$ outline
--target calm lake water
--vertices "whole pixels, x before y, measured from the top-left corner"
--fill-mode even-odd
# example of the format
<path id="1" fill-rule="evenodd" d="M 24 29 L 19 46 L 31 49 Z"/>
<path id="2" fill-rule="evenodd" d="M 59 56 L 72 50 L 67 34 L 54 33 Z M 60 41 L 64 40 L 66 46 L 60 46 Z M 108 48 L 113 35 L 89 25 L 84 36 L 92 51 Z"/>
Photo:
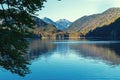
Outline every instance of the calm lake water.
<path id="1" fill-rule="evenodd" d="M 25 59 L 29 61 L 30 65 L 26 65 L 29 67 L 30 73 L 31 74 L 26 74 L 25 77 L 22 77 L 16 74 L 11 73 L 11 71 L 6 69 L 1 66 L 0 69 L 0 80 L 120 80 L 120 41 L 96 41 L 78 40 L 58 40 L 52 41 L 42 40 L 44 41 L 38 40 L 33 40 L 31 41 L 30 42 L 30 46 L 28 50 L 28 52 L 29 54 L 24 55 Z"/>

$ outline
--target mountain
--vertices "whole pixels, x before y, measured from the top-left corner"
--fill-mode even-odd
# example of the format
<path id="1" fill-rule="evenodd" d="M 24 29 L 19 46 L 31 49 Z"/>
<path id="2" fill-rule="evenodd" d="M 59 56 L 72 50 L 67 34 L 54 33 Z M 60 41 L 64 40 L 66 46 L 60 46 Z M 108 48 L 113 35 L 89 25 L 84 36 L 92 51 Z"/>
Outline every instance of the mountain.
<path id="1" fill-rule="evenodd" d="M 53 25 L 56 26 L 57 29 L 59 30 L 63 30 L 68 28 L 69 25 L 70 27 L 71 22 L 65 19 L 61 19 L 55 22 L 49 18 L 45 17 L 43 19 L 44 23 L 45 22 Z"/>
<path id="2" fill-rule="evenodd" d="M 109 25 L 117 20 L 120 16 L 120 8 L 111 8 L 107 10 L 102 13 L 98 14 L 94 14 L 89 16 L 84 16 L 80 18 L 71 24 L 67 30 L 67 32 L 79 32 L 83 34 L 84 35 L 85 35 L 89 32 L 99 27 L 102 27 L 106 25 Z"/>
<path id="3" fill-rule="evenodd" d="M 59 30 L 63 30 L 68 28 L 68 27 L 73 23 L 68 20 L 64 19 L 59 19 L 61 20 L 56 21 L 57 26 L 56 26 Z"/>
<path id="4" fill-rule="evenodd" d="M 57 30 L 55 26 L 51 24 L 45 22 L 41 19 L 37 17 L 34 18 L 36 25 L 35 26 L 35 30 L 41 32 L 55 32 Z"/>
<path id="5" fill-rule="evenodd" d="M 34 18 L 36 25 L 34 26 L 35 30 L 34 28 L 34 32 L 38 38 L 39 37 L 42 36 L 40 37 L 45 37 L 51 34 L 51 35 L 56 32 L 57 32 L 57 30 L 55 26 L 51 24 L 45 22 L 41 19 L 37 17 Z"/>
<path id="6" fill-rule="evenodd" d="M 55 22 L 49 18 L 45 17 L 42 19 L 42 20 L 47 23 L 51 24 L 55 26 L 57 25 L 56 22 Z"/>
<path id="7" fill-rule="evenodd" d="M 34 17 L 35 22 L 36 26 L 35 27 L 37 28 L 42 27 L 47 25 L 48 24 L 41 19 L 37 17 Z"/>
<path id="8" fill-rule="evenodd" d="M 99 27 L 95 29 L 94 30 L 87 33 L 86 36 L 87 37 L 95 37 L 103 39 L 111 39 L 118 40 L 119 39 L 120 41 L 120 18 L 117 19 L 117 20 L 109 25 L 106 25 L 102 27 Z"/>

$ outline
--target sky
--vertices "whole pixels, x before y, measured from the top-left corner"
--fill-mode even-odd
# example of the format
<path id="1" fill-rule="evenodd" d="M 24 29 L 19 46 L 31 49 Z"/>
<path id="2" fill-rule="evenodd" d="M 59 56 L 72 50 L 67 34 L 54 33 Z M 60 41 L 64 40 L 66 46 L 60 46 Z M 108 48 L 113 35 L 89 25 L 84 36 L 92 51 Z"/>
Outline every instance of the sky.
<path id="1" fill-rule="evenodd" d="M 67 19 L 71 21 L 74 21 L 83 16 L 90 15 L 94 14 L 101 13 L 106 10 L 113 7 L 120 7 L 120 0 L 60 0 L 62 1 L 54 0 L 46 0 L 48 1 L 44 3 L 44 6 L 46 7 L 42 8 L 43 9 L 36 14 L 40 14 L 39 15 L 38 17 L 42 18 L 47 17 L 55 21 L 59 20 L 60 19 Z"/>

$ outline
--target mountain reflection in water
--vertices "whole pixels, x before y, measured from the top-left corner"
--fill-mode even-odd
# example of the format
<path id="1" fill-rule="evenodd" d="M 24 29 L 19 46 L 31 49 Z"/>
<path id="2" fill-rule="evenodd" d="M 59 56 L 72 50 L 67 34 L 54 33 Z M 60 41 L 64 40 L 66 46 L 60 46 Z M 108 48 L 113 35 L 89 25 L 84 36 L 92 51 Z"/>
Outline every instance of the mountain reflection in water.
<path id="1" fill-rule="evenodd" d="M 119 73 L 120 69 L 120 42 L 118 41 L 97 41 L 77 40 L 30 40 L 30 46 L 29 44 L 28 54 L 20 55 L 15 54 L 17 55 L 12 56 L 9 54 L 0 54 L 0 65 L 2 68 L 0 68 L 0 69 L 4 69 L 3 68 L 12 72 L 20 75 L 25 76 L 25 77 L 22 78 L 16 75 L 12 74 L 11 74 L 8 72 L 1 72 L 0 70 L 0 76 L 4 76 L 6 75 L 9 77 L 0 78 L 0 79 L 5 80 L 14 80 L 12 79 L 21 80 L 38 80 L 36 79 L 43 80 L 67 80 L 65 79 L 72 80 L 87 80 L 92 79 L 90 80 L 97 79 L 115 79 L 117 76 L 117 79 L 120 79 Z M 90 61 L 95 61 L 95 63 L 94 63 Z M 31 65 L 28 66 L 29 62 Z M 27 76 L 24 75 L 28 74 Z M 30 72 L 31 70 L 31 74 Z"/>
<path id="2" fill-rule="evenodd" d="M 32 59 L 39 58 L 41 56 L 47 56 L 45 57 L 49 56 L 48 57 L 52 55 L 53 54 L 52 52 L 54 52 L 59 51 L 60 53 L 60 55 L 67 55 L 66 53 L 73 50 L 74 51 L 76 52 L 76 55 L 79 55 L 86 58 L 88 57 L 89 58 L 96 59 L 105 60 L 103 61 L 107 62 L 112 65 L 119 65 L 120 63 L 120 42 L 118 41 L 80 41 L 76 40 L 78 41 L 70 40 L 72 41 L 68 40 L 64 40 L 60 41 L 61 40 L 55 41 L 47 41 L 35 40 L 31 43 L 30 48 L 30 53 L 28 57 L 27 55 L 28 59 L 34 60 Z M 51 52 L 51 55 L 50 53 Z"/>

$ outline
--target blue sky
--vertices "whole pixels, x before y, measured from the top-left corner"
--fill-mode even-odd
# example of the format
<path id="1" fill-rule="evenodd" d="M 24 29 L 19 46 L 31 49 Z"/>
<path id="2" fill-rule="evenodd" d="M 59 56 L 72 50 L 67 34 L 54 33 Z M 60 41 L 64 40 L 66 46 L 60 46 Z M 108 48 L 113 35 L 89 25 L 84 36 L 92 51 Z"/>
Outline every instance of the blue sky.
<path id="1" fill-rule="evenodd" d="M 83 16 L 88 15 L 99 13 L 100 13 L 108 9 L 108 8 L 115 7 L 120 7 L 120 0 L 64 0 L 60 1 L 56 0 L 47 0 L 46 4 L 45 2 L 44 5 L 46 7 L 42 8 L 42 10 L 38 12 L 40 18 L 46 17 L 50 18 L 55 21 L 57 21 L 59 19 L 67 19 L 71 21 L 74 21 L 79 18 Z"/>

